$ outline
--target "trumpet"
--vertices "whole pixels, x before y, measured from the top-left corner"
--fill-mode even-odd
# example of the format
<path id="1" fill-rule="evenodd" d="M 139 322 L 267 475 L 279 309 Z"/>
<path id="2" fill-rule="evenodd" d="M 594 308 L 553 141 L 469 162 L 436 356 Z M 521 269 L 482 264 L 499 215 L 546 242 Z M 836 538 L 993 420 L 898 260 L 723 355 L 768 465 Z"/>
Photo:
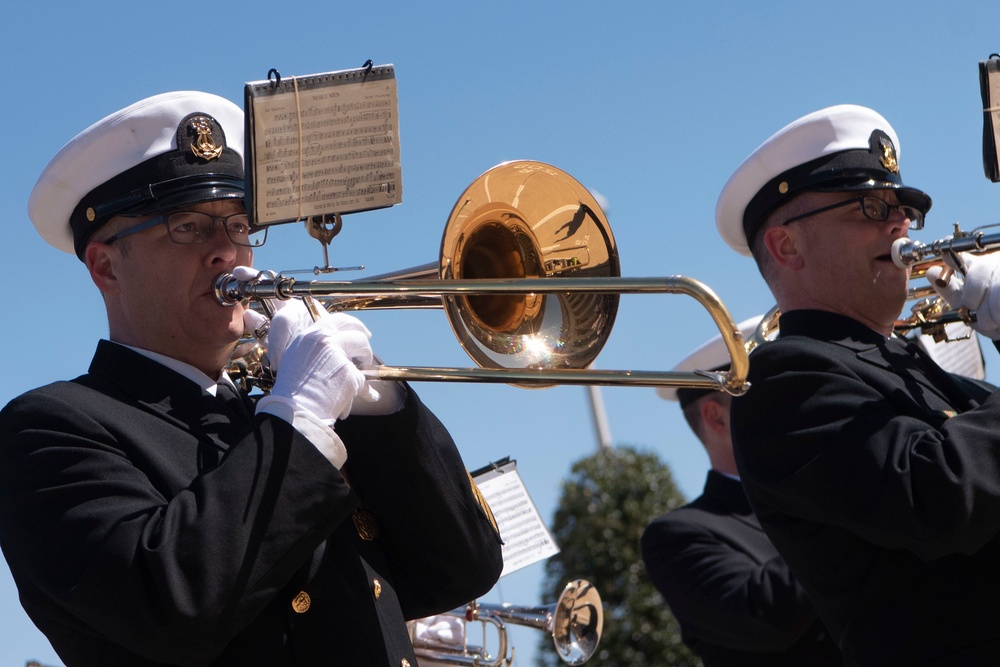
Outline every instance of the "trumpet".
<path id="1" fill-rule="evenodd" d="M 361 369 L 369 378 L 387 380 L 448 381 L 507 383 L 523 387 L 543 387 L 558 384 L 633 386 L 670 386 L 713 389 L 739 396 L 747 390 L 748 360 L 742 336 L 721 299 L 703 283 L 685 276 L 621 279 L 617 248 L 605 215 L 591 193 L 562 170 L 540 162 L 516 161 L 497 165 L 480 176 L 459 196 L 445 227 L 438 261 L 365 281 L 304 281 L 264 271 L 253 280 L 239 281 L 229 274 L 218 275 L 213 289 L 220 304 L 295 298 L 315 299 L 328 311 L 392 308 L 444 308 L 457 339 L 479 368 L 392 367 L 380 365 Z M 607 340 L 616 315 L 620 294 L 684 294 L 695 298 L 709 314 L 722 334 L 731 358 L 730 370 L 689 372 L 593 370 L 589 368 Z M 266 366 L 260 350 L 235 374 L 266 388 L 267 379 L 257 382 L 256 366 Z"/>
<path id="2" fill-rule="evenodd" d="M 514 649 L 508 642 L 506 624 L 520 625 L 549 632 L 560 660 L 569 665 L 582 665 L 590 659 L 598 646 L 603 628 L 603 611 L 601 599 L 597 589 L 584 579 L 577 579 L 566 584 L 556 603 L 550 605 L 521 607 L 508 604 L 490 605 L 474 602 L 447 614 L 462 620 L 466 628 L 468 623 L 481 622 L 484 636 L 482 645 L 470 645 L 465 638 L 461 646 L 415 635 L 411 624 L 411 640 L 418 658 L 439 663 L 483 667 L 509 667 L 514 657 Z M 495 656 L 486 646 L 487 626 L 495 628 L 498 637 Z"/>
<path id="3" fill-rule="evenodd" d="M 981 254 L 1000 249 L 1000 232 L 986 233 L 982 230 L 998 225 L 986 225 L 967 232 L 961 230 L 959 224 L 955 222 L 953 234 L 942 239 L 926 244 L 907 238 L 896 239 L 891 249 L 891 257 L 896 266 L 904 269 L 919 264 L 942 260 L 946 258 L 960 265 L 959 253 Z"/>
<path id="4" fill-rule="evenodd" d="M 956 222 L 951 236 L 926 244 L 907 238 L 896 239 L 891 248 L 892 261 L 900 268 L 912 268 L 911 280 L 925 276 L 928 269 L 933 266 L 942 266 L 943 270 L 937 280 L 943 286 L 950 280 L 955 270 L 964 273 L 964 263 L 959 253 L 984 254 L 1000 249 L 1000 232 L 986 233 L 985 230 L 998 225 L 986 225 L 965 233 Z M 897 319 L 896 328 L 897 333 L 918 329 L 938 342 L 969 339 L 973 332 L 967 327 L 976 321 L 976 313 L 964 308 L 952 309 L 929 284 L 921 287 L 911 287 L 907 296 L 907 301 L 914 301 L 910 316 Z M 946 327 L 954 322 L 966 325 L 964 335 L 952 336 Z"/>

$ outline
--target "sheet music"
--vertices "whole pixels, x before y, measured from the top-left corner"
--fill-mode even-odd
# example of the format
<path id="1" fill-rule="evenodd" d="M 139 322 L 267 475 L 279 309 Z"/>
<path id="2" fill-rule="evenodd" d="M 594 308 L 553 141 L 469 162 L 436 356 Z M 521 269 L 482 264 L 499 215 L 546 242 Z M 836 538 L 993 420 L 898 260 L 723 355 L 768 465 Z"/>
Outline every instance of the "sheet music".
<path id="1" fill-rule="evenodd" d="M 501 576 L 508 574 L 558 553 L 559 548 L 541 517 L 515 467 L 517 462 L 510 462 L 494 472 L 475 477 L 476 482 L 490 506 L 498 525 L 504 543 L 502 550 L 504 565 Z"/>
<path id="2" fill-rule="evenodd" d="M 318 216 L 356 212 L 394 205 L 402 201 L 402 191 L 398 120 L 398 101 L 393 66 L 373 67 L 247 83 L 245 89 L 245 107 L 247 122 L 247 174 L 251 220 L 254 224 L 265 225 L 296 221 Z"/>

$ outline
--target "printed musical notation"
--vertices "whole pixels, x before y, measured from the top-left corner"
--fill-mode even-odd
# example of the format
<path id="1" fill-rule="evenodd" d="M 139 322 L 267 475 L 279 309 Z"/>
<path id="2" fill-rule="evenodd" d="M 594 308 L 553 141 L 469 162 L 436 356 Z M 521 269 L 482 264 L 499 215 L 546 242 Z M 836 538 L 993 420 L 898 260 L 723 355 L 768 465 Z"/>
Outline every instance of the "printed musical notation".
<path id="1" fill-rule="evenodd" d="M 252 220 L 257 224 L 264 225 L 295 221 L 317 216 L 355 212 L 390 206 L 402 201 L 397 94 L 393 66 L 375 67 L 248 83 L 245 89 L 248 138 L 247 162 L 249 198 Z"/>
<path id="2" fill-rule="evenodd" d="M 489 504 L 497 523 L 503 542 L 502 551 L 504 566 L 502 576 L 547 558 L 559 552 L 559 548 L 541 517 L 516 469 L 516 462 L 511 462 L 490 473 L 475 477 L 476 483 Z"/>

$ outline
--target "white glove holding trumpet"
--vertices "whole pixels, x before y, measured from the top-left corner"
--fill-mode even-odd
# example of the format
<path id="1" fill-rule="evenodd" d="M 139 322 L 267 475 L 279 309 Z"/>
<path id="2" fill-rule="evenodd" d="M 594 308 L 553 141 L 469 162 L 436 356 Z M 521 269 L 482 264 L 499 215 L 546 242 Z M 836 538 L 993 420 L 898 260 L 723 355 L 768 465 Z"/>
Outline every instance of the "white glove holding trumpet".
<path id="1" fill-rule="evenodd" d="M 976 314 L 976 321 L 969 324 L 974 330 L 993 340 L 1000 340 L 1000 253 L 990 253 L 979 255 L 962 253 L 961 258 L 964 265 L 965 275 L 960 271 L 938 266 L 930 267 L 926 273 L 926 277 L 934 289 L 954 309 L 965 308 Z"/>

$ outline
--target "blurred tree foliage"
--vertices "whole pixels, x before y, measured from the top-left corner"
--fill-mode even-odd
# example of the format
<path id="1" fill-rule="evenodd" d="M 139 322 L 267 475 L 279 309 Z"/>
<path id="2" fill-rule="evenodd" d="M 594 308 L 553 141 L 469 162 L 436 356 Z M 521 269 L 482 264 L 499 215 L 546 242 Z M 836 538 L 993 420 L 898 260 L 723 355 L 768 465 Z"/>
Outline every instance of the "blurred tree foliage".
<path id="1" fill-rule="evenodd" d="M 621 446 L 602 450 L 575 463 L 568 478 L 562 485 L 562 493 L 550 528 L 561 551 L 547 561 L 541 596 L 543 603 L 555 602 L 567 581 L 579 578 L 588 579 L 600 593 L 604 608 L 604 630 L 599 647 L 588 664 L 607 666 L 650 667 L 696 667 L 701 663 L 681 641 L 679 625 L 646 573 L 640 551 L 640 536 L 650 520 L 687 502 L 674 484 L 670 470 L 656 455 Z M 540 638 L 536 661 L 538 667 L 554 667 L 561 665 L 550 637 L 545 635 Z"/>

